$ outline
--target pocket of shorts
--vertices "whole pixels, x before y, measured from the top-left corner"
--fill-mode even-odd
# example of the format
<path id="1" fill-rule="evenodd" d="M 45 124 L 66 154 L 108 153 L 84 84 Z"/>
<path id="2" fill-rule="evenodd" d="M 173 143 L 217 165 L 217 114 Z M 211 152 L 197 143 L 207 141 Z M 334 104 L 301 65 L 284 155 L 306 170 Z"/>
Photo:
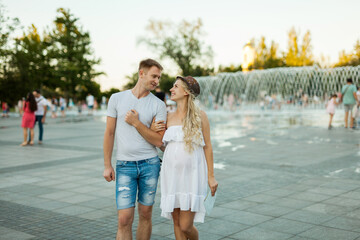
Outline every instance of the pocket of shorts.
<path id="1" fill-rule="evenodd" d="M 160 161 L 158 157 L 154 157 L 156 158 L 147 159 L 146 161 L 148 164 L 157 165 L 155 164 L 160 164 Z"/>
<path id="2" fill-rule="evenodd" d="M 122 167 L 126 165 L 127 161 L 125 161 L 117 160 L 116 165 L 116 167 Z"/>

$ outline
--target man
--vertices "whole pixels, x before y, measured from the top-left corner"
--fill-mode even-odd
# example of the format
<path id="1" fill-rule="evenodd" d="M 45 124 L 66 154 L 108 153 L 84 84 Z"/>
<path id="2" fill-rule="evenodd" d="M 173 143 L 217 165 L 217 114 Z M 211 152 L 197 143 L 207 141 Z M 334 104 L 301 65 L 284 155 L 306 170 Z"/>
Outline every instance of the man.
<path id="1" fill-rule="evenodd" d="M 86 100 L 88 108 L 88 115 L 92 114 L 92 113 L 94 106 L 94 96 L 89 93 L 88 92 L 88 97 L 87 95 Z"/>
<path id="2" fill-rule="evenodd" d="M 38 121 L 39 127 L 39 139 L 38 144 L 42 144 L 43 138 L 43 125 L 45 122 L 46 115 L 47 109 L 47 100 L 40 94 L 40 90 L 38 89 L 36 89 L 33 93 L 34 96 L 37 103 L 37 110 L 35 113 L 35 118 L 36 116 L 35 122 L 35 126 Z"/>
<path id="3" fill-rule="evenodd" d="M 358 101 L 356 93 L 357 90 L 351 78 L 348 78 L 347 80 L 347 84 L 343 86 L 341 91 L 343 104 L 344 104 L 345 114 L 345 128 L 349 127 L 348 126 L 348 115 L 350 111 L 350 128 L 353 128 L 354 117 L 353 119 L 352 115 L 352 111 L 353 107 Z"/>
<path id="4" fill-rule="evenodd" d="M 104 136 L 104 171 L 103 176 L 108 181 L 115 181 L 115 172 L 111 163 L 111 159 L 115 135 L 117 144 L 116 183 L 116 201 L 118 212 L 118 224 L 117 239 L 132 239 L 132 225 L 134 217 L 134 212 L 136 196 L 138 191 L 138 204 L 139 222 L 136 235 L 136 239 L 150 239 L 152 227 L 151 218 L 154 201 L 160 168 L 160 163 L 155 146 L 161 147 L 164 132 L 155 132 L 149 129 L 152 121 L 166 121 L 166 108 L 165 104 L 151 93 L 159 83 L 160 76 L 163 69 L 159 63 L 151 59 L 147 59 L 140 62 L 138 73 L 139 75 L 137 83 L 133 89 L 113 94 L 109 100 L 108 105 L 106 129 Z"/>

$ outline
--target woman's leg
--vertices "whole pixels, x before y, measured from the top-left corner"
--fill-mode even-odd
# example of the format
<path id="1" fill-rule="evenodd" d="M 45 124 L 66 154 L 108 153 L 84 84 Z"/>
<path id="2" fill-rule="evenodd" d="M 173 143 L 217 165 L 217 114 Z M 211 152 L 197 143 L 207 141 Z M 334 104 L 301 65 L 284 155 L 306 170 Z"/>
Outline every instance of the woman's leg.
<path id="1" fill-rule="evenodd" d="M 23 128 L 23 136 L 24 140 L 22 144 L 20 145 L 22 146 L 26 146 L 27 144 L 27 135 L 28 129 L 27 128 Z"/>
<path id="2" fill-rule="evenodd" d="M 188 211 L 180 211 L 180 229 L 182 232 L 187 238 L 188 239 L 193 240 L 197 240 L 199 239 L 199 235 L 197 230 L 193 224 L 195 215 L 195 212 L 191 212 L 190 210 Z"/>
<path id="3" fill-rule="evenodd" d="M 185 234 L 181 231 L 180 226 L 180 210 L 178 207 L 176 210 L 175 208 L 172 214 L 173 221 L 174 225 L 174 229 L 175 239 L 178 240 L 187 240 L 187 238 Z"/>
<path id="4" fill-rule="evenodd" d="M 34 143 L 34 128 L 31 128 L 30 131 L 30 145 L 33 145 Z"/>

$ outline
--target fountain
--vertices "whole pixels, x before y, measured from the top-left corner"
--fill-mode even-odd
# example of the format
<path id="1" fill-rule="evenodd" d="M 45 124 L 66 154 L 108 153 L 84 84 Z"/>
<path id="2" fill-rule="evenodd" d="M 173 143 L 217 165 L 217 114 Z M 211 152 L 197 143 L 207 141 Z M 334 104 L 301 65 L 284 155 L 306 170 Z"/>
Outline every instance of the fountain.
<path id="1" fill-rule="evenodd" d="M 309 67 L 291 67 L 277 68 L 262 70 L 255 70 L 250 72 L 222 73 L 215 76 L 197 77 L 201 88 L 201 92 L 199 99 L 202 104 L 208 108 L 213 108 L 222 107 L 234 104 L 234 106 L 252 106 L 268 99 L 275 99 L 279 102 L 297 104 L 305 100 L 309 105 L 316 106 L 316 104 L 323 104 L 331 93 L 337 93 L 341 91 L 341 87 L 346 83 L 346 79 L 351 77 L 356 85 L 360 85 L 360 66 L 350 67 L 327 68 L 323 69 L 315 66 Z"/>

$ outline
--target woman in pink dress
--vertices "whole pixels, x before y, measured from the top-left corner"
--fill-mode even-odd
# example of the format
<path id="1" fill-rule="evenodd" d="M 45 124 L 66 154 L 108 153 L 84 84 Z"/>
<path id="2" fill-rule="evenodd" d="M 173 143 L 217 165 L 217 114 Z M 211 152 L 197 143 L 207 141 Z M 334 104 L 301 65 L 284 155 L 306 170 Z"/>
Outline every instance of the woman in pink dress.
<path id="1" fill-rule="evenodd" d="M 34 132 L 35 116 L 35 112 L 37 109 L 37 104 L 34 95 L 30 92 L 27 97 L 23 105 L 24 114 L 23 114 L 21 126 L 23 128 L 23 132 L 24 140 L 21 146 L 24 146 L 28 145 L 27 139 L 28 135 L 28 129 L 30 129 L 31 140 L 30 140 L 29 144 L 33 146 Z"/>
<path id="2" fill-rule="evenodd" d="M 326 111 L 330 116 L 329 124 L 328 129 L 330 130 L 332 127 L 332 120 L 335 113 L 335 106 L 337 105 L 336 98 L 337 100 L 337 95 L 335 94 L 333 94 L 327 104 Z"/>

